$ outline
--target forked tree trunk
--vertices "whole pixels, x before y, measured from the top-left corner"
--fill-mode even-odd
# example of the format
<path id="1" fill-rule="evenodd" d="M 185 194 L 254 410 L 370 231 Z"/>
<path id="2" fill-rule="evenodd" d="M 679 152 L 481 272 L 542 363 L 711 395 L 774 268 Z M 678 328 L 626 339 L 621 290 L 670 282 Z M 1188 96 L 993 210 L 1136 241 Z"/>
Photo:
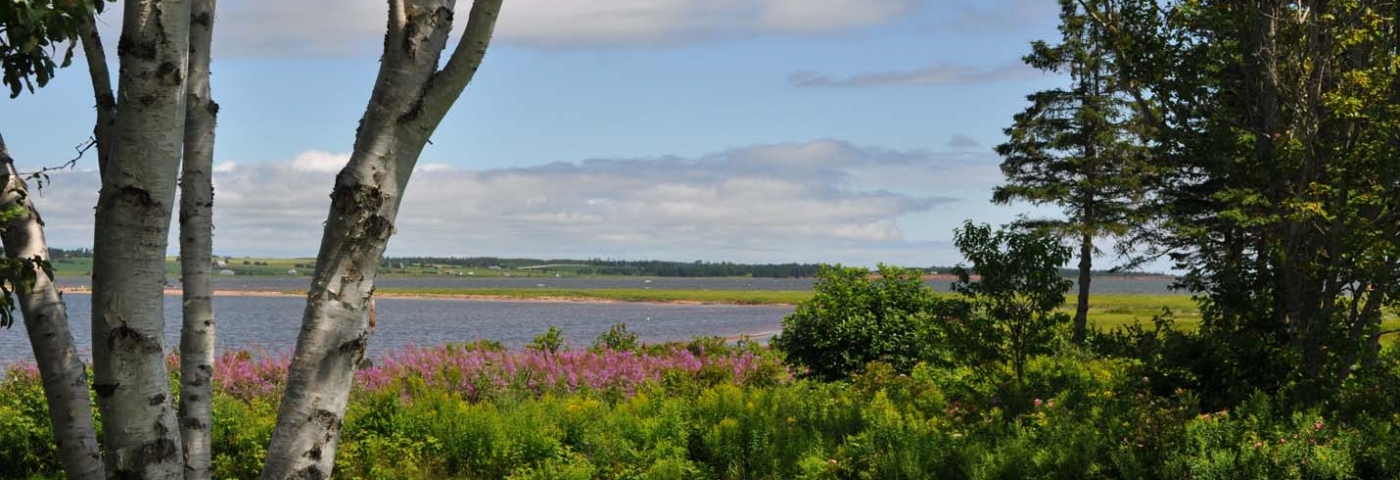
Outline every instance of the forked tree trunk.
<path id="1" fill-rule="evenodd" d="M 94 244 L 92 327 L 95 388 L 102 417 L 106 467 L 109 477 L 181 479 L 184 462 L 165 358 L 164 321 L 165 254 L 183 141 L 185 77 L 188 56 L 190 0 L 126 1 L 118 51 L 121 63 L 115 124 L 97 207 Z"/>
<path id="2" fill-rule="evenodd" d="M 210 274 L 212 257 L 212 211 L 213 203 L 212 170 L 217 104 L 211 99 L 209 81 L 210 48 L 216 0 L 193 0 L 191 10 L 190 43 L 181 185 L 179 237 L 182 269 L 183 317 L 180 341 L 181 388 L 179 398 L 180 431 L 183 444 L 186 480 L 206 479 L 211 477 L 212 380 L 214 365 L 215 324 Z"/>
<path id="3" fill-rule="evenodd" d="M 103 479 L 104 475 L 93 422 L 87 377 L 84 366 L 77 354 L 63 300 L 52 280 L 37 264 L 28 264 L 24 268 L 33 270 L 35 280 L 31 286 L 17 281 L 15 291 L 37 365 L 40 372 L 60 461 L 69 479 Z M 0 236 L 6 254 L 10 259 L 50 260 L 40 216 L 30 201 L 26 184 L 16 170 L 2 138 L 0 138 L 0 167 L 5 178 L 0 196 L 0 209 L 7 210 L 17 206 L 22 213 L 4 223 Z"/>
<path id="4" fill-rule="evenodd" d="M 455 0 L 390 0 L 388 30 L 379 73 L 367 110 L 361 121 L 351 159 L 336 178 L 331 205 L 287 385 L 263 472 L 263 479 L 322 479 L 330 477 L 342 421 L 355 369 L 362 359 L 369 337 L 369 315 L 375 275 L 390 236 L 406 184 L 423 147 L 447 111 L 467 85 L 484 57 L 502 0 L 475 0 L 463 35 L 445 68 L 437 67 L 451 29 Z"/>

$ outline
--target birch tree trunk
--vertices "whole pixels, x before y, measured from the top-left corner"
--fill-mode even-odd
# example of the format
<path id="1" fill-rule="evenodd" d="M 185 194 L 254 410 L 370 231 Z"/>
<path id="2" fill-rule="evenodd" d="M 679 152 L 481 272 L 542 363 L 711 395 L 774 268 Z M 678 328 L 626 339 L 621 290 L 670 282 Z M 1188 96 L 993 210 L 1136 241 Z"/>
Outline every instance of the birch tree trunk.
<path id="1" fill-rule="evenodd" d="M 120 64 L 116 119 L 96 213 L 92 294 L 92 329 L 95 388 L 102 417 L 108 477 L 173 479 L 182 477 L 183 456 L 164 356 L 164 319 L 165 255 L 180 159 L 185 117 L 185 78 L 188 55 L 190 10 L 189 0 L 140 1 L 126 0 L 119 48 Z"/>
<path id="2" fill-rule="evenodd" d="M 214 367 L 215 323 L 211 283 L 213 186 L 211 175 L 218 105 L 211 99 L 209 81 L 210 50 L 216 0 L 193 0 L 191 8 L 190 42 L 181 184 L 179 237 L 181 257 L 183 303 L 183 320 L 180 341 L 181 390 L 179 397 L 179 421 L 184 457 L 184 476 L 186 480 L 208 479 L 211 475 L 212 374 Z"/>
<path id="3" fill-rule="evenodd" d="M 90 13 L 83 18 L 78 27 L 79 37 L 87 64 L 95 100 L 96 118 L 93 135 L 98 154 L 99 177 L 105 172 L 112 149 L 111 143 L 114 136 L 111 130 L 115 128 L 116 108 L 116 99 L 112 91 L 110 75 L 103 44 L 95 26 L 95 13 Z"/>
<path id="4" fill-rule="evenodd" d="M 93 422 L 87 377 L 84 366 L 77 354 L 63 301 L 51 278 L 36 264 L 23 267 L 34 270 L 35 280 L 31 286 L 17 281 L 15 292 L 42 380 L 60 461 L 69 479 L 103 479 L 104 475 Z M 0 137 L 0 166 L 5 177 L 3 190 L 0 194 L 0 209 L 19 208 L 24 213 L 6 221 L 0 233 L 6 255 L 12 259 L 50 259 L 40 216 L 30 201 L 26 184 L 15 168 L 4 142 Z"/>
<path id="5" fill-rule="evenodd" d="M 388 27 L 380 69 L 367 110 L 361 120 L 350 162 L 337 176 L 328 217 L 296 349 L 263 472 L 263 479 L 324 479 L 331 475 L 339 432 L 356 366 L 361 362 L 370 335 L 369 318 L 374 279 L 389 237 L 394 233 L 394 222 L 408 179 L 427 140 L 473 76 L 485 54 L 502 0 L 475 0 L 467 26 L 448 63 L 440 71 L 437 66 L 450 34 L 455 0 L 390 0 Z"/>

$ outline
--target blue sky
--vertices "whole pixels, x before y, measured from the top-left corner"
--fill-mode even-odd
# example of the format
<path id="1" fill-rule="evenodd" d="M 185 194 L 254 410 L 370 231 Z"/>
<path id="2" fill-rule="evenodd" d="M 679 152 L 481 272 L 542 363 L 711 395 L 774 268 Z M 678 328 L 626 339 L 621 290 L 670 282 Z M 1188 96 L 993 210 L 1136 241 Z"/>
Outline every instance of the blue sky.
<path id="1" fill-rule="evenodd" d="M 1030 210 L 1026 206 L 997 207 L 988 203 L 999 160 L 990 150 L 1028 93 L 1064 82 L 1018 64 L 1031 41 L 1055 36 L 1054 0 L 507 0 L 495 41 L 479 74 L 432 139 L 408 192 L 390 254 L 486 255 L 876 263 L 927 265 L 957 263 L 950 232 L 966 218 L 998 225 Z M 221 3 L 216 26 L 212 85 L 220 110 L 216 156 L 216 251 L 230 255 L 314 255 L 335 169 L 344 162 L 374 79 L 384 14 L 382 1 L 348 1 L 329 12 L 316 0 L 248 0 Z M 90 132 L 92 100 L 81 58 L 45 89 L 5 103 L 0 128 L 22 168 L 61 163 Z M 55 246 L 88 246 L 96 181 L 90 171 L 58 174 L 40 202 Z M 107 13 L 105 33 L 113 46 L 119 12 Z"/>

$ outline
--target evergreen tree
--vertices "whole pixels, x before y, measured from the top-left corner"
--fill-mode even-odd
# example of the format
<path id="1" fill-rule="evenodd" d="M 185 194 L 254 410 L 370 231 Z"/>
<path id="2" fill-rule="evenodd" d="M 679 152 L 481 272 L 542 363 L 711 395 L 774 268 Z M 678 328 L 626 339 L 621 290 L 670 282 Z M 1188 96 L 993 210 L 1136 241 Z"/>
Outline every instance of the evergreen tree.
<path id="1" fill-rule="evenodd" d="M 1149 118 L 1153 156 L 1171 166 L 1152 193 L 1154 218 L 1138 238 L 1170 258 L 1186 273 L 1183 284 L 1202 298 L 1203 333 L 1220 342 L 1235 360 L 1221 366 L 1272 390 L 1291 383 L 1302 401 L 1322 401 L 1360 364 L 1374 363 L 1380 344 L 1384 311 L 1400 303 L 1400 130 L 1400 4 L 1384 0 L 1320 1 L 1263 0 L 1255 2 L 1123 0 L 1110 5 L 1087 2 L 1094 25 L 1108 34 L 1118 85 L 1130 85 L 1136 111 Z"/>
<path id="2" fill-rule="evenodd" d="M 1052 46 L 1040 40 L 1032 44 L 1032 52 L 1022 60 L 1041 71 L 1068 74 L 1070 83 L 1067 87 L 1037 92 L 1027 97 L 1031 105 L 1014 117 L 1013 125 L 1005 130 L 1010 140 L 995 149 L 1004 159 L 1001 167 L 1007 183 L 994 189 L 993 202 L 1003 204 L 1021 200 L 1035 205 L 1050 204 L 1063 208 L 1064 219 L 1021 221 L 1024 226 L 1048 230 L 1077 242 L 1079 252 L 1077 305 L 1073 324 L 1076 343 L 1085 337 L 1093 257 L 1098 252 L 1094 239 L 1121 236 L 1134 224 L 1149 169 L 1144 149 L 1137 140 L 1137 123 L 1129 103 L 1130 99 L 1119 91 L 1113 81 L 1110 52 L 1103 48 L 1106 32 L 1088 19 L 1077 0 L 1061 0 L 1061 43 Z"/>

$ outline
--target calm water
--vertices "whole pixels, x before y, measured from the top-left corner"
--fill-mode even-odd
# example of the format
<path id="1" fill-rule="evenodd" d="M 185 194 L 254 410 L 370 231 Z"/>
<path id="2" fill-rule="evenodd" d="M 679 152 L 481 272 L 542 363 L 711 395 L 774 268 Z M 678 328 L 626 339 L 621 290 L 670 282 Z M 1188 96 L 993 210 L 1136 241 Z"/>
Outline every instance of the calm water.
<path id="1" fill-rule="evenodd" d="M 559 327 L 573 346 L 585 346 L 615 323 L 624 323 L 645 342 L 684 340 L 700 335 L 768 335 L 779 329 L 781 318 L 791 312 L 793 307 L 647 304 L 635 303 L 566 303 L 404 299 L 380 299 L 376 300 L 377 328 L 369 346 L 370 357 L 376 357 L 386 351 L 410 345 L 428 346 L 486 338 L 513 346 L 523 345 L 553 325 Z M 216 297 L 215 304 L 218 327 L 218 344 L 221 349 L 236 348 L 263 349 L 273 352 L 290 351 L 295 345 L 305 301 L 304 297 Z M 86 353 L 90 345 L 90 295 L 66 294 L 70 323 L 80 349 Z M 18 321 L 10 330 L 0 330 L 0 363 L 33 358 L 22 322 Z M 178 343 L 180 297 L 167 295 L 165 305 L 167 349 Z"/>
<path id="2" fill-rule="evenodd" d="M 379 288 L 500 288 L 625 289 L 704 290 L 769 290 L 808 291 L 812 289 L 813 278 L 693 278 L 659 277 L 556 278 L 488 277 L 444 277 L 380 277 L 376 283 Z M 1163 277 L 1096 277 L 1091 284 L 1094 293 L 1111 294 L 1170 294 L 1171 279 Z M 214 277 L 214 288 L 221 290 L 284 291 L 305 291 L 309 286 L 309 277 L 230 277 Z M 86 286 L 91 283 L 87 277 L 61 277 L 56 280 L 62 286 Z M 951 280 L 928 280 L 926 284 L 938 291 L 948 291 Z M 171 284 L 176 284 L 178 279 L 170 279 Z"/>
<path id="3" fill-rule="evenodd" d="M 585 346 L 614 323 L 625 323 L 646 342 L 683 340 L 700 335 L 752 335 L 761 338 L 780 329 L 780 320 L 794 308 L 773 306 L 671 305 L 667 304 L 514 302 L 380 298 L 377 302 L 377 329 L 369 346 L 371 356 L 408 345 L 428 346 L 486 338 L 513 346 L 525 344 L 552 325 L 560 327 L 574 346 Z M 626 288 L 720 290 L 811 290 L 812 279 L 660 278 L 624 277 L 620 278 L 388 277 L 379 279 L 380 288 L 523 288 L 605 289 Z M 220 348 L 259 348 L 271 351 L 290 351 L 295 344 L 305 297 L 248 297 L 216 297 L 216 313 Z M 216 290 L 303 291 L 310 285 L 307 277 L 215 277 Z M 1171 293 L 1169 278 L 1097 278 L 1093 284 L 1096 293 Z M 82 350 L 89 347 L 90 296 L 71 294 L 66 296 L 72 329 Z M 21 321 L 9 330 L 0 330 L 0 363 L 33 357 Z M 167 349 L 177 343 L 179 323 L 179 296 L 166 296 Z M 56 282 L 65 287 L 90 285 L 86 277 L 60 277 Z M 946 291 L 950 282 L 944 279 L 927 282 L 938 291 Z"/>

